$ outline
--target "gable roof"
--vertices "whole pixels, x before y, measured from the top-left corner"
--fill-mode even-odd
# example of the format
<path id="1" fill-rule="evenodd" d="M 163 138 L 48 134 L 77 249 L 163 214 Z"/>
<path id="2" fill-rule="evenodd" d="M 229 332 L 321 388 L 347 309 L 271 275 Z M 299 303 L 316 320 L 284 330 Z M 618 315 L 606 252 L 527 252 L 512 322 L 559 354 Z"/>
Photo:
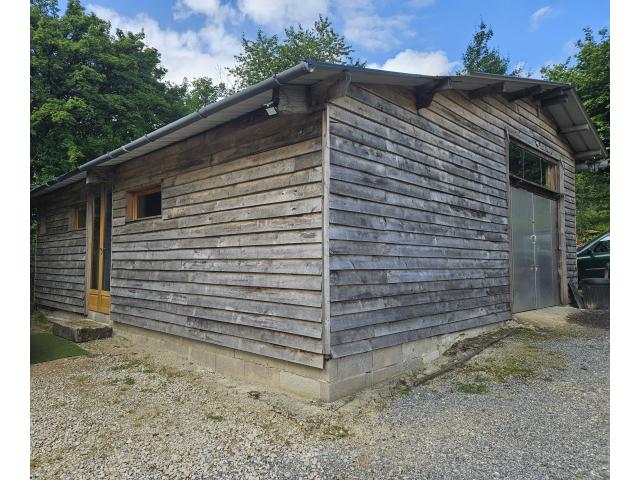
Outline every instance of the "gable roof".
<path id="1" fill-rule="evenodd" d="M 350 73 L 352 83 L 379 84 L 420 88 L 427 91 L 449 89 L 465 91 L 501 93 L 507 97 L 535 93 L 540 96 L 562 97 L 562 101 L 550 102 L 544 106 L 573 150 L 578 161 L 605 156 L 606 150 L 572 85 L 536 79 L 486 74 L 451 76 L 430 76 L 363 68 L 319 62 L 301 62 L 301 63 L 272 77 L 216 102 L 208 105 L 112 151 L 83 164 L 74 170 L 32 190 L 31 197 L 37 197 L 85 178 L 87 170 L 96 166 L 113 166 L 147 154 L 221 125 L 248 113 L 259 109 L 272 100 L 272 89 L 284 85 L 300 85 L 311 86 L 345 71 Z"/>

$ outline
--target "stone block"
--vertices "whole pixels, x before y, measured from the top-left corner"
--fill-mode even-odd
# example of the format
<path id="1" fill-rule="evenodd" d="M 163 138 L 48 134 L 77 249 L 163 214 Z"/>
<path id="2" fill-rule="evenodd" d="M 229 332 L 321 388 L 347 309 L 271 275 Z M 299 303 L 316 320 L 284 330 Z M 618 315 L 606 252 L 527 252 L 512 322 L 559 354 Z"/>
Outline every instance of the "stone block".
<path id="1" fill-rule="evenodd" d="M 98 339 L 112 337 L 112 327 L 108 325 L 103 324 L 87 319 L 73 319 L 51 318 L 52 328 L 52 333 L 55 335 L 77 343 L 85 342 Z"/>
<path id="2" fill-rule="evenodd" d="M 337 363 L 337 373 L 336 380 L 340 380 L 356 376 L 363 373 L 370 372 L 373 370 L 373 352 L 367 352 L 355 355 L 336 359 Z"/>
<path id="3" fill-rule="evenodd" d="M 207 345 L 192 345 L 189 349 L 189 360 L 199 365 L 216 370 L 216 355 L 213 349 L 209 349 Z"/>
<path id="4" fill-rule="evenodd" d="M 279 387 L 284 390 L 302 397 L 316 399 L 321 398 L 323 388 L 322 387 L 322 382 L 316 379 L 308 378 L 285 371 L 281 371 L 279 377 Z"/>
<path id="5" fill-rule="evenodd" d="M 371 376 L 371 373 L 363 373 L 363 374 L 345 379 L 329 383 L 328 401 L 333 401 L 345 396 L 355 393 L 369 386 L 369 380 Z"/>
<path id="6" fill-rule="evenodd" d="M 216 354 L 215 364 L 216 366 L 216 371 L 224 375 L 242 379 L 244 376 L 244 361 L 240 359 L 223 355 Z"/>
<path id="7" fill-rule="evenodd" d="M 403 355 L 402 344 L 373 351 L 373 369 L 374 371 L 385 367 L 399 363 L 403 362 Z"/>
<path id="8" fill-rule="evenodd" d="M 279 383 L 279 372 L 276 370 L 265 365 L 246 361 L 244 361 L 244 378 L 249 382 L 267 385 L 277 387 Z"/>

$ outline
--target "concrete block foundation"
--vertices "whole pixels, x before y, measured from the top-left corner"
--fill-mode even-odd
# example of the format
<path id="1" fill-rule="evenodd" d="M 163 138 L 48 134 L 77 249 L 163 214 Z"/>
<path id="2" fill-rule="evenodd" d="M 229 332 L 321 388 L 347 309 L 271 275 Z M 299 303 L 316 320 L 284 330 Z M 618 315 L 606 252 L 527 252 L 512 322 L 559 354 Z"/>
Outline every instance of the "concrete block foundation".
<path id="1" fill-rule="evenodd" d="M 464 338 L 471 338 L 499 328 L 504 324 L 499 323 L 458 332 L 440 335 L 351 356 L 326 360 L 322 370 L 203 342 L 113 322 L 114 333 L 120 335 L 139 345 L 158 351 L 171 351 L 186 360 L 211 369 L 228 377 L 251 383 L 264 385 L 305 398 L 333 401 L 416 369 L 423 368 L 436 360 L 455 343 Z"/>

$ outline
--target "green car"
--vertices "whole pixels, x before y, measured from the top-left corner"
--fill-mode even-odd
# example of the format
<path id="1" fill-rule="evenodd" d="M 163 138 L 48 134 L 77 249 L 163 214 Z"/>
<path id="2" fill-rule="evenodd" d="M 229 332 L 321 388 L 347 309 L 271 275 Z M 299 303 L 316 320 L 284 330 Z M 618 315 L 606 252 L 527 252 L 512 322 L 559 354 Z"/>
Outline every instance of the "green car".
<path id="1" fill-rule="evenodd" d="M 607 232 L 596 239 L 582 247 L 577 252 L 578 279 L 581 283 L 584 279 L 591 278 L 609 278 L 610 250 L 610 232 Z"/>

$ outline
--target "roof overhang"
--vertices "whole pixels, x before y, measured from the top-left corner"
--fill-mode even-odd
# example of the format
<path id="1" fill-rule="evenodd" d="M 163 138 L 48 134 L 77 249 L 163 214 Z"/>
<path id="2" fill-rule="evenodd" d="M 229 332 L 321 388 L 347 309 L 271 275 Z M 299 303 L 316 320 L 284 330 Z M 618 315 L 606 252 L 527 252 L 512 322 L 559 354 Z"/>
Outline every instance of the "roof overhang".
<path id="1" fill-rule="evenodd" d="M 340 72 L 349 71 L 352 83 L 377 84 L 410 87 L 435 91 L 450 89 L 465 91 L 472 96 L 487 93 L 499 93 L 511 99 L 520 95 L 537 95 L 541 99 L 541 104 L 556 123 L 560 134 L 564 136 L 574 153 L 577 162 L 606 156 L 606 150 L 573 87 L 569 84 L 526 78 L 484 74 L 453 76 L 431 76 L 362 68 L 317 62 L 303 62 L 272 77 L 192 113 L 82 165 L 77 169 L 32 190 L 31 197 L 35 198 L 86 178 L 86 172 L 95 166 L 113 166 L 140 157 L 231 121 L 244 115 L 262 108 L 272 100 L 273 89 L 285 85 L 301 85 L 310 86 L 329 79 Z M 549 97 L 545 103 L 545 94 Z"/>

